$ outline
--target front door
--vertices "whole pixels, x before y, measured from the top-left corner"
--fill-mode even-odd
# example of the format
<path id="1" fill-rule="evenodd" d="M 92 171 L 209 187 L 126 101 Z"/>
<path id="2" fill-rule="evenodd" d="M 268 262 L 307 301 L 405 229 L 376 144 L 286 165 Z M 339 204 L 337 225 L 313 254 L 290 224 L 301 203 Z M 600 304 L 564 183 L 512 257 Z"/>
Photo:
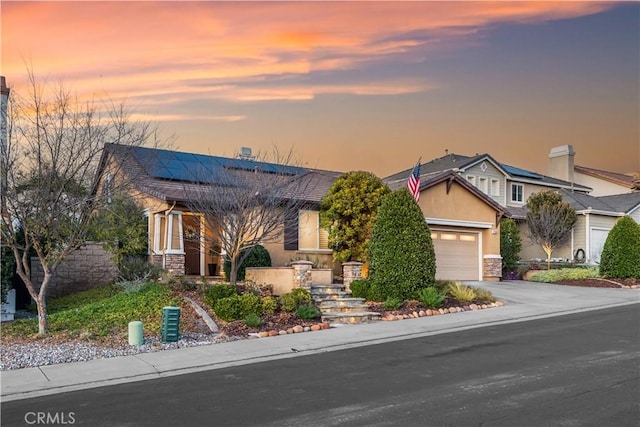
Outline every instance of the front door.
<path id="1" fill-rule="evenodd" d="M 200 219 L 198 216 L 182 214 L 183 222 L 184 245 L 185 255 L 185 275 L 195 275 L 199 276 L 203 274 L 200 267 L 201 265 L 200 261 L 201 255 L 200 246 L 201 248 L 200 239 Z"/>

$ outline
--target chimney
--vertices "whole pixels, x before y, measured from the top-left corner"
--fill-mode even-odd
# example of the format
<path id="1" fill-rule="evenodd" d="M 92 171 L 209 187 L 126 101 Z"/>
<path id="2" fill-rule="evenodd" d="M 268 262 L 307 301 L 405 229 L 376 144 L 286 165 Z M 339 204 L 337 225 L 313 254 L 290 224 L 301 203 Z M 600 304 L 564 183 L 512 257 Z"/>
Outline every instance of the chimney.
<path id="1" fill-rule="evenodd" d="M 549 175 L 552 177 L 573 183 L 574 181 L 574 159 L 575 153 L 571 145 L 562 145 L 562 146 L 551 148 L 549 155 Z"/>

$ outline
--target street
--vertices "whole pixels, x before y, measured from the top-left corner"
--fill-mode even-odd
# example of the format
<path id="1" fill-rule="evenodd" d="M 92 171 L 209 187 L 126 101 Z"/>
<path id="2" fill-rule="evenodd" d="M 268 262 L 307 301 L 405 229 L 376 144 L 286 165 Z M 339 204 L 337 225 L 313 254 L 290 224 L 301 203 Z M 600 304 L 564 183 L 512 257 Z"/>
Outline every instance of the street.
<path id="1" fill-rule="evenodd" d="M 32 425 L 149 426 L 457 426 L 637 426 L 640 420 L 640 304 L 413 339 L 209 371 L 2 403 L 2 426 Z"/>

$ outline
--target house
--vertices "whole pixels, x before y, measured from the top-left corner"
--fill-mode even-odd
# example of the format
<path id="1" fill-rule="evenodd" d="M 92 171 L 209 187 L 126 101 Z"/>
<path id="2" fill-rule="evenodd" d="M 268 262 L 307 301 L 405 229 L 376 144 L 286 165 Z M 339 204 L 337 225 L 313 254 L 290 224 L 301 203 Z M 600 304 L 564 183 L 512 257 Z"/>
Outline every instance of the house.
<path id="1" fill-rule="evenodd" d="M 640 173 L 632 174 L 624 174 L 576 165 L 574 163 L 575 151 L 571 145 L 565 145 L 552 148 L 549 154 L 549 174 L 553 177 L 575 183 L 575 184 L 592 188 L 589 194 L 596 197 L 629 193 L 636 191 L 640 191 Z"/>
<path id="2" fill-rule="evenodd" d="M 336 172 L 296 167 L 256 161 L 244 151 L 237 159 L 171 151 L 162 149 L 108 144 L 105 148 L 98 171 L 99 181 L 98 187 L 104 196 L 110 198 L 110 188 L 113 182 L 124 179 L 131 183 L 129 191 L 143 207 L 148 221 L 149 257 L 151 262 L 177 274 L 205 276 L 221 274 L 220 249 L 211 238 L 210 224 L 215 223 L 201 213 L 190 208 L 202 193 L 202 189 L 213 189 L 221 196 L 234 190 L 238 182 L 245 182 L 249 179 L 269 183 L 274 182 L 276 176 L 286 176 L 290 181 L 290 188 L 282 191 L 282 198 L 300 198 L 298 217 L 289 224 L 283 225 L 278 238 L 264 245 L 269 252 L 274 265 L 284 265 L 295 259 L 310 259 L 327 266 L 332 266 L 332 252 L 327 245 L 327 233 L 319 227 L 319 203 L 335 179 L 342 174 Z"/>
<path id="3" fill-rule="evenodd" d="M 419 205 L 429 226 L 436 256 L 436 278 L 454 280 L 498 280 L 501 276 L 501 268 L 499 223 L 506 210 L 491 197 L 481 191 L 468 180 L 452 169 L 441 171 L 430 171 L 427 165 L 425 173 L 421 173 Z M 405 187 L 411 169 L 383 179 L 392 190 Z"/>

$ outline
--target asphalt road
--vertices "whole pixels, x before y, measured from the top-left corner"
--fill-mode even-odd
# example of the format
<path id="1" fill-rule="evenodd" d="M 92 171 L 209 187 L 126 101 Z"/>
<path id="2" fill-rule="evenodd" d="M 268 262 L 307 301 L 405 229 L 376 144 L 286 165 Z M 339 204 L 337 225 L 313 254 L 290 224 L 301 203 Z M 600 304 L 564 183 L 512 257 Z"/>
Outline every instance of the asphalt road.
<path id="1" fill-rule="evenodd" d="M 629 306 L 388 343 L 152 380 L 8 402 L 1 404 L 1 426 L 33 425 L 142 426 L 456 426 L 639 426 L 640 420 L 640 305 Z"/>

